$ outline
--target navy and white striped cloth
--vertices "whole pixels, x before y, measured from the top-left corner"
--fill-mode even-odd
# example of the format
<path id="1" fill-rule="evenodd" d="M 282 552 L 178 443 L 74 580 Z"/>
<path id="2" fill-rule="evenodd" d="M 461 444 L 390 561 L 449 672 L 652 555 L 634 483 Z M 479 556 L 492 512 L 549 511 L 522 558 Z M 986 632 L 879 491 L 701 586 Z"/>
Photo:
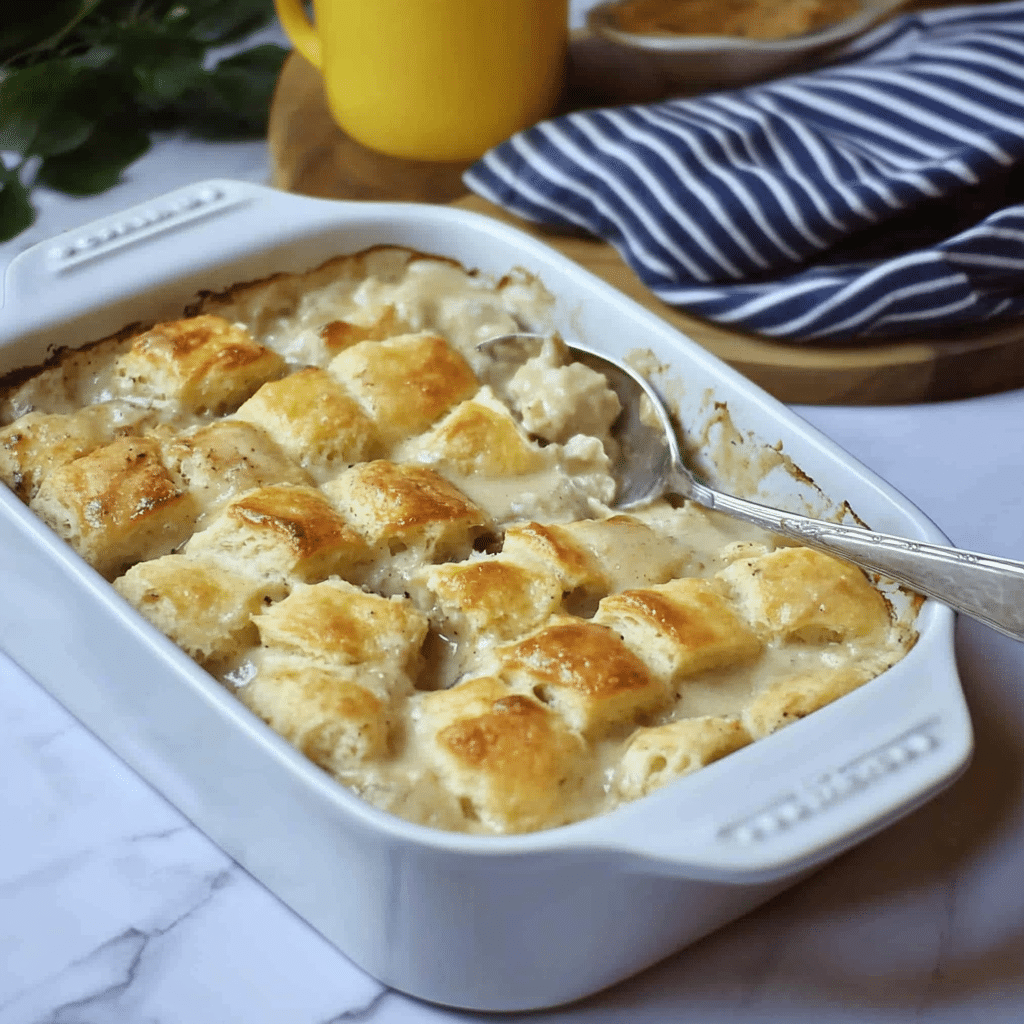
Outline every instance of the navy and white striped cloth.
<path id="1" fill-rule="evenodd" d="M 874 260 L 838 261 L 829 254 L 843 239 L 940 196 L 955 204 L 958 192 L 1002 174 L 1024 159 L 1024 1 L 932 10 L 895 19 L 849 45 L 826 67 L 739 90 L 646 104 L 582 111 L 542 122 L 495 147 L 465 173 L 465 182 L 474 192 L 530 221 L 583 228 L 611 242 L 650 290 L 666 302 L 727 326 L 780 339 L 833 340 L 917 334 L 1024 314 L 1024 205 L 1009 204 L 952 236 L 910 252 Z"/>

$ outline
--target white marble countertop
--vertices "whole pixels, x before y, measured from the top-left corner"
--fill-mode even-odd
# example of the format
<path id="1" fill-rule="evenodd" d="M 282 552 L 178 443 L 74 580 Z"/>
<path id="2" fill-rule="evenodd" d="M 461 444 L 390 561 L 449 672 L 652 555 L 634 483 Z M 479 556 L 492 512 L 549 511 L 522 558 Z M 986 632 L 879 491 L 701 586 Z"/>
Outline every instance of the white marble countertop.
<path id="1" fill-rule="evenodd" d="M 221 852 L 19 669 L 0 656 L 0 1024 L 324 1024 L 346 1020 L 420 1023 L 492 1019 L 426 1005 L 384 988 L 353 965 Z M 1024 1007 L 1024 646 L 962 618 L 957 627 L 958 662 L 976 728 L 977 756 L 965 775 L 940 797 L 757 911 L 627 982 L 580 1004 L 531 1016 L 538 1020 L 593 1024 L 609 1021 L 746 1024 L 816 1024 L 1021 1022 Z M 891 408 L 800 407 L 799 412 L 915 501 L 960 546 L 1024 560 L 1024 391 L 964 401 Z M 97 198 L 73 201 L 43 193 L 38 224 L 16 240 L 0 246 L 0 270 L 28 244 L 187 183 L 218 176 L 265 181 L 267 156 L 261 143 L 217 146 L 167 139 L 129 170 L 122 185 Z"/>

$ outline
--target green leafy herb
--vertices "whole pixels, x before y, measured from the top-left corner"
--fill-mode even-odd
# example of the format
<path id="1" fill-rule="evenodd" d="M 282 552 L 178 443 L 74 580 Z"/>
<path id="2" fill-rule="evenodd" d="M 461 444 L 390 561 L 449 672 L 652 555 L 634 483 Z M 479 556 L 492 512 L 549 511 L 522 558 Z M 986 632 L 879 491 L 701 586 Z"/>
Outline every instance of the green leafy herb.
<path id="1" fill-rule="evenodd" d="M 273 44 L 244 47 L 244 40 L 274 18 L 273 0 L 46 0 L 6 0 L 4 17 L 0 20 L 0 149 L 8 154 L 6 165 L 0 161 L 0 242 L 15 236 L 35 220 L 30 194 L 37 183 L 74 195 L 96 194 L 116 184 L 125 168 L 147 151 L 154 131 L 186 131 L 203 139 L 250 138 L 264 135 L 271 96 L 286 50 Z M 210 49 L 232 45 L 244 48 L 213 64 Z"/>

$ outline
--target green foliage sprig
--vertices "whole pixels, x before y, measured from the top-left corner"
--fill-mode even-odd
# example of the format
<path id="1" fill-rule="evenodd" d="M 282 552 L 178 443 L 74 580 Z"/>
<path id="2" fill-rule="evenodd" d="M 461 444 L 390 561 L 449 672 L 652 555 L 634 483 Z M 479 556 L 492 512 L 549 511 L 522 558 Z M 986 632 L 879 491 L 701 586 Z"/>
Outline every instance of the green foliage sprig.
<path id="1" fill-rule="evenodd" d="M 100 193 L 117 183 L 124 169 L 148 150 L 152 132 L 182 130 L 202 139 L 257 138 L 265 133 L 270 100 L 286 50 L 271 44 L 244 48 L 244 40 L 274 18 L 273 0 L 5 0 L 0 26 L 0 149 L 15 157 L 0 162 L 0 241 L 9 239 L 31 225 L 36 216 L 29 196 L 37 184 L 77 196 Z M 210 67 L 209 49 L 243 43 L 243 48 Z"/>

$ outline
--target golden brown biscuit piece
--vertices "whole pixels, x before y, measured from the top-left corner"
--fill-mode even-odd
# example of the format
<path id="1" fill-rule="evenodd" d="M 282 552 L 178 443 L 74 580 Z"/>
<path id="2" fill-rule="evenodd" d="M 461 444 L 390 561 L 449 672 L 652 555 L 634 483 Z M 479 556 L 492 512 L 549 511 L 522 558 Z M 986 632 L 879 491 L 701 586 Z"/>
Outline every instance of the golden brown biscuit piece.
<path id="1" fill-rule="evenodd" d="M 651 674 L 643 662 L 623 644 L 618 635 L 607 626 L 563 615 L 530 636 L 496 650 L 495 674 L 508 681 L 516 691 L 528 692 L 560 714 L 572 728 L 594 740 L 630 728 L 649 715 L 665 709 L 671 700 L 671 694 L 664 682 Z"/>
<path id="2" fill-rule="evenodd" d="M 180 554 L 169 554 L 134 566 L 114 581 L 114 587 L 155 626 L 202 665 L 229 659 L 258 644 L 259 637 L 251 617 L 271 602 L 285 596 L 286 589 L 282 584 L 258 579 Z"/>
<path id="3" fill-rule="evenodd" d="M 470 646 L 513 639 L 524 635 L 543 623 L 561 607 L 562 587 L 554 574 L 512 563 L 498 556 L 479 556 L 466 561 L 426 567 L 415 578 L 426 590 L 432 618 L 442 633 L 450 640 Z"/>
<path id="4" fill-rule="evenodd" d="M 137 562 L 170 553 L 192 533 L 199 511 L 194 498 L 163 464 L 160 444 L 155 438 L 121 438 L 49 473 L 29 506 L 100 573 L 112 579 Z"/>
<path id="5" fill-rule="evenodd" d="M 514 694 L 494 678 L 477 678 L 447 690 L 422 695 L 418 700 L 417 732 L 425 755 L 444 786 L 457 798 L 468 823 L 481 823 L 488 832 L 516 833 L 557 826 L 581 816 L 580 806 L 593 765 L 592 758 L 580 737 L 567 730 L 561 719 L 541 703 L 524 694 Z"/>
<path id="6" fill-rule="evenodd" d="M 278 484 L 249 491 L 232 500 L 205 528 L 193 535 L 186 548 L 190 555 L 209 559 L 257 577 L 292 581 L 313 582 L 335 574 L 344 574 L 369 561 L 370 551 L 364 539 L 336 510 L 317 488 L 298 485 Z"/>
<path id="7" fill-rule="evenodd" d="M 403 454 L 403 458 L 429 464 L 447 472 L 463 476 L 478 475 L 491 478 L 520 476 L 542 469 L 546 461 L 540 447 L 530 439 L 505 406 L 498 402 L 490 388 L 483 388 L 475 397 L 459 404 L 428 432 L 415 440 Z"/>
<path id="8" fill-rule="evenodd" d="M 328 580 L 313 585 L 297 584 L 287 598 L 267 608 L 254 619 L 263 645 L 274 652 L 304 656 L 326 667 L 363 665 L 369 678 L 375 668 L 390 674 L 393 678 L 379 679 L 374 685 L 391 689 L 402 684 L 399 673 L 412 678 L 418 670 L 421 647 L 427 632 L 427 619 L 407 599 L 380 597 L 341 580 Z"/>
<path id="9" fill-rule="evenodd" d="M 394 557 L 411 548 L 423 560 L 436 561 L 464 558 L 471 551 L 474 540 L 488 529 L 486 514 L 443 477 L 429 468 L 379 460 L 354 466 L 335 480 L 327 482 L 322 489 L 329 498 L 371 543 Z"/>
<path id="10" fill-rule="evenodd" d="M 159 324 L 135 338 L 129 351 L 115 362 L 115 378 L 126 393 L 159 402 L 176 404 L 184 411 L 200 414 L 230 411 L 255 392 L 260 385 L 284 372 L 284 360 L 274 352 L 255 342 L 247 329 L 215 315 L 205 314 Z"/>
<path id="11" fill-rule="evenodd" d="M 877 675 L 884 666 L 874 665 L 848 665 L 841 668 L 809 670 L 771 683 L 753 698 L 742 713 L 743 724 L 754 739 L 760 739 L 842 697 Z"/>
<path id="12" fill-rule="evenodd" d="M 479 383 L 465 359 L 441 337 L 427 333 L 400 336 L 381 341 L 363 341 L 343 351 L 330 362 L 328 370 L 359 403 L 376 425 L 386 443 L 393 443 L 424 431 L 451 408 L 478 391 Z"/>
<path id="13" fill-rule="evenodd" d="M 265 431 L 252 424 L 231 419 L 224 419 L 174 435 L 164 445 L 164 460 L 185 482 L 206 517 L 217 511 L 233 497 L 255 488 L 279 483 L 307 485 L 311 482 L 307 473 L 291 460 Z"/>
<path id="14" fill-rule="evenodd" d="M 114 440 L 119 434 L 128 435 L 134 433 L 133 424 L 142 418 L 143 413 L 121 403 L 107 402 L 83 408 L 71 414 L 29 412 L 10 425 L 0 429 L 0 479 L 25 502 L 32 498 L 48 473 Z"/>
<path id="15" fill-rule="evenodd" d="M 571 529 L 566 525 L 527 522 L 512 524 L 506 528 L 502 548 L 503 558 L 511 562 L 553 573 L 559 580 L 566 593 L 576 590 L 582 590 L 594 595 L 604 594 L 608 585 L 607 575 L 593 553 L 577 541 Z"/>
<path id="16" fill-rule="evenodd" d="M 786 547 L 755 558 L 738 560 L 717 574 L 734 589 L 739 607 L 756 628 L 780 635 L 789 640 L 810 643 L 835 642 L 866 637 L 884 630 L 890 623 L 889 610 L 882 595 L 873 587 L 860 569 L 823 553 L 804 547 Z"/>
<path id="17" fill-rule="evenodd" d="M 721 592 L 720 584 L 705 579 L 685 578 L 643 589 L 629 590 L 603 598 L 593 620 L 614 629 L 623 640 L 656 674 L 670 685 L 704 672 L 727 668 L 753 660 L 762 651 L 762 642 L 739 616 Z"/>
<path id="18" fill-rule="evenodd" d="M 352 666 L 323 667 L 301 658 L 267 654 L 261 659 L 255 676 L 237 691 L 239 699 L 314 763 L 330 772 L 341 774 L 364 763 L 384 756 L 388 749 L 390 718 L 388 703 L 363 685 L 360 669 Z"/>
<path id="19" fill-rule="evenodd" d="M 613 788 L 621 797 L 631 800 L 644 796 L 675 779 L 692 773 L 750 743 L 752 738 L 740 721 L 731 716 L 701 716 L 672 722 L 658 726 L 640 729 L 630 738 L 614 775 Z"/>
<path id="20" fill-rule="evenodd" d="M 323 369 L 309 367 L 265 384 L 236 410 L 235 418 L 255 424 L 271 435 L 288 455 L 318 482 L 330 479 L 352 464 L 382 455 L 381 443 L 376 427 L 335 379 Z"/>

